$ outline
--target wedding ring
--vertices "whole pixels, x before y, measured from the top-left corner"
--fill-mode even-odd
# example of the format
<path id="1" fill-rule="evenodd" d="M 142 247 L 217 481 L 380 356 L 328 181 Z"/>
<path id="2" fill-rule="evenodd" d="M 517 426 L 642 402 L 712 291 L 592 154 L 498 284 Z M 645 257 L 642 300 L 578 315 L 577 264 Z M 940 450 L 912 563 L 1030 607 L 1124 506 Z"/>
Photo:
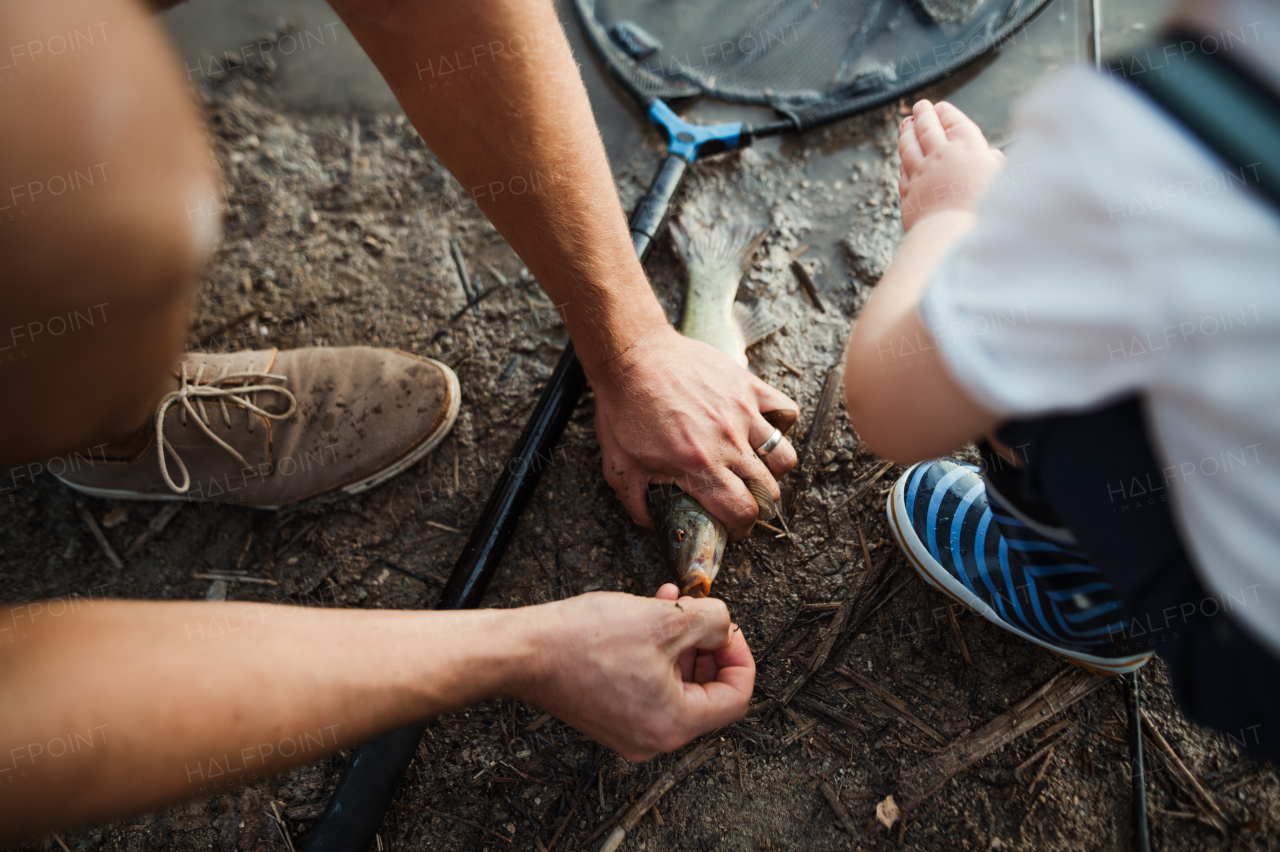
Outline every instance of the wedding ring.
<path id="1" fill-rule="evenodd" d="M 776 428 L 765 443 L 756 449 L 757 454 L 762 457 L 768 455 L 782 440 L 783 436 L 780 430 Z"/>

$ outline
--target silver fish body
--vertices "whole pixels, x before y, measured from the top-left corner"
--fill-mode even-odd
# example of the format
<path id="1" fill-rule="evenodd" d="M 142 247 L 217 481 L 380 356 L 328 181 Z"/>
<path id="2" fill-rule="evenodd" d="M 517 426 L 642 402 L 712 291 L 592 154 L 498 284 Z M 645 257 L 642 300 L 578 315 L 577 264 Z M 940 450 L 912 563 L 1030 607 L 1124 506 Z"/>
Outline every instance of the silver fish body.
<path id="1" fill-rule="evenodd" d="M 680 329 L 683 334 L 718 348 L 744 367 L 748 362 L 746 348 L 781 328 L 782 323 L 760 304 L 750 308 L 735 300 L 739 283 L 768 232 L 768 226 L 756 223 L 723 223 L 709 229 L 694 220 L 676 220 L 671 227 L 675 245 L 687 269 L 688 281 Z M 649 502 L 664 560 L 680 578 L 681 594 L 706 597 L 719 569 L 728 537 L 726 527 L 687 493 L 674 485 L 650 485 Z M 768 492 L 755 483 L 747 483 L 765 511 L 761 517 L 774 511 Z"/>
<path id="2" fill-rule="evenodd" d="M 768 226 L 760 223 L 727 223 L 709 229 L 694 220 L 675 220 L 671 228 L 675 245 L 687 269 L 688 277 L 680 329 L 682 334 L 716 347 L 743 366 L 747 366 L 746 348 L 778 330 L 783 324 L 759 303 L 751 309 L 735 299 L 740 281 L 750 265 L 752 257 L 768 233 Z"/>

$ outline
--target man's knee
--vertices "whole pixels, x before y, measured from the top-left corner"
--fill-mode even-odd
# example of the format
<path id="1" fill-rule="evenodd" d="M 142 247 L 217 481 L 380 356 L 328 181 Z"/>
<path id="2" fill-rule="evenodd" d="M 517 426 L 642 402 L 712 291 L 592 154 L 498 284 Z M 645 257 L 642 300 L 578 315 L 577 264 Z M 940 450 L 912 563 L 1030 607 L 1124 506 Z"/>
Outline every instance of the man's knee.
<path id="1" fill-rule="evenodd" d="M 195 279 L 216 242 L 220 221 L 217 185 L 201 124 L 164 38 L 136 4 L 122 0 L 71 3 L 6 8 L 0 15 L 4 31 L 83 31 L 90 17 L 109 21 L 98 33 L 99 42 L 41 68 L 38 76 L 0 89 L 0 111 L 8 119 L 0 129 L 0 250 L 6 282 L 0 301 L 0 408 L 26 414 L 0 425 L 4 455 L 48 452 L 139 420 L 182 351 Z"/>

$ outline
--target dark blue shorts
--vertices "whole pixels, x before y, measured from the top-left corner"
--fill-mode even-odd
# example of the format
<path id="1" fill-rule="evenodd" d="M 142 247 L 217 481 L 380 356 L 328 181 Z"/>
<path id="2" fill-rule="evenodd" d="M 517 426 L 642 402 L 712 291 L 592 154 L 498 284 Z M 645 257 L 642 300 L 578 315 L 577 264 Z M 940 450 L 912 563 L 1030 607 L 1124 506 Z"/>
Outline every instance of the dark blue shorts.
<path id="1" fill-rule="evenodd" d="M 1222 597 L 1207 590 L 1196 574 L 1168 506 L 1176 497 L 1165 482 L 1147 437 L 1141 400 L 1132 398 L 1091 413 L 1005 423 L 995 434 L 1022 459 L 1022 470 L 1002 462 L 984 445 L 984 478 L 1036 520 L 1069 529 L 1097 568 L 1105 574 L 1129 609 L 1130 622 L 1117 644 L 1130 652 L 1153 650 L 1169 667 L 1176 701 L 1189 718 L 1220 731 L 1255 755 L 1261 753 L 1280 763 L 1280 661 L 1242 629 L 1233 611 L 1258 604 L 1255 588 Z"/>

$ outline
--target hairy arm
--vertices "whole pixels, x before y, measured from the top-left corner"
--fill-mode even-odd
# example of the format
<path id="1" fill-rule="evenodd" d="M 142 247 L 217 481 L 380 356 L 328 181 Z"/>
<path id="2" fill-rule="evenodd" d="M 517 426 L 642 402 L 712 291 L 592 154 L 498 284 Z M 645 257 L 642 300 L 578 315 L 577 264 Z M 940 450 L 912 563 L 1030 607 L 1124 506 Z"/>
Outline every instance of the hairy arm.
<path id="1" fill-rule="evenodd" d="M 562 312 L 584 366 L 593 378 L 638 338 L 668 324 L 636 257 L 584 86 L 551 2 L 522 0 L 471 0 L 459 3 L 337 0 L 332 4 L 380 70 L 425 141 L 512 246 Z"/>
<path id="2" fill-rule="evenodd" d="M 463 186 L 525 263 L 560 310 L 597 399 L 597 426 L 605 474 L 637 522 L 649 524 L 645 493 L 648 482 L 679 482 L 740 537 L 751 530 L 757 505 L 741 480 L 761 480 L 778 497 L 777 480 L 795 465 L 794 449 L 785 441 L 763 461 L 753 452 L 773 431 L 760 412 L 798 409 L 797 404 L 709 346 L 680 336 L 668 323 L 637 258 L 582 80 L 551 0 L 470 0 L 452 3 L 399 0 L 334 0 L 332 5 L 379 68 L 426 143 Z"/>
<path id="3" fill-rule="evenodd" d="M 5 641 L 0 656 L 0 839 L 17 838 L 60 825 L 99 822 L 251 782 L 412 721 L 506 694 L 534 702 L 631 759 L 644 759 L 744 715 L 755 675 L 750 653 L 721 601 L 682 600 L 676 608 L 674 586 L 666 586 L 657 599 L 602 592 L 535 607 L 453 612 L 396 612 L 287 607 L 264 603 L 82 602 L 59 613 L 39 602 L 0 612 Z"/>

